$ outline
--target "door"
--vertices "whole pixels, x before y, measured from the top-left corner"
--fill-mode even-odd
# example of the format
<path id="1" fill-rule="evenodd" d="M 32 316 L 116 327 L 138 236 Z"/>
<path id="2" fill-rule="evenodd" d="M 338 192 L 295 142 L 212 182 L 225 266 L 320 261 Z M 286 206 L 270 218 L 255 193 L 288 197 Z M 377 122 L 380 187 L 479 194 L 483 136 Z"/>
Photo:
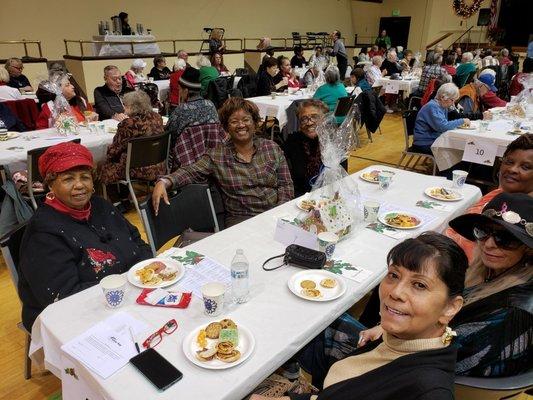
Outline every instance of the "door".
<path id="1" fill-rule="evenodd" d="M 380 22 L 378 36 L 383 29 L 387 30 L 387 34 L 391 39 L 392 46 L 394 47 L 399 45 L 406 49 L 408 41 L 411 17 L 381 17 Z"/>

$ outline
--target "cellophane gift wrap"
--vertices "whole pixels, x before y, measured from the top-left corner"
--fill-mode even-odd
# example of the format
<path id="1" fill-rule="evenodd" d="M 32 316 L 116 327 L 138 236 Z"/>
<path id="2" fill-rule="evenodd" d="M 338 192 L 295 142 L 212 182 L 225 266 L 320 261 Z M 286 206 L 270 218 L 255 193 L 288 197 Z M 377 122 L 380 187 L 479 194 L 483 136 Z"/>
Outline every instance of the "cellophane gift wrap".
<path id="1" fill-rule="evenodd" d="M 62 87 L 69 79 L 69 74 L 59 72 L 51 74 L 48 80 L 44 82 L 41 82 L 40 87 L 56 95 L 53 104 L 53 108 L 51 111 L 51 118 L 49 122 L 49 127 L 55 127 L 60 135 L 64 135 L 65 136 L 78 133 L 78 125 L 76 119 L 72 113 L 70 105 L 68 101 L 64 96 L 62 92 Z"/>
<path id="2" fill-rule="evenodd" d="M 318 136 L 321 154 L 322 164 L 321 170 L 312 186 L 311 192 L 306 204 L 310 206 L 307 211 L 302 211 L 298 216 L 297 220 L 299 226 L 306 230 L 317 234 L 326 231 L 336 233 L 341 238 L 346 236 L 353 231 L 355 225 L 361 222 L 361 213 L 359 209 L 360 195 L 357 183 L 353 178 L 349 178 L 348 174 L 341 164 L 348 159 L 350 152 L 358 145 L 357 133 L 360 123 L 360 114 L 358 106 L 354 104 L 349 111 L 345 119 L 339 126 L 333 114 L 326 115 L 318 124 L 316 129 Z"/>
<path id="3" fill-rule="evenodd" d="M 531 118 L 533 115 L 533 74 L 522 74 L 522 76 L 518 77 L 519 83 L 521 83 L 524 89 L 517 95 L 512 97 L 506 108 L 507 115 L 515 120 L 521 120 L 527 117 Z"/>

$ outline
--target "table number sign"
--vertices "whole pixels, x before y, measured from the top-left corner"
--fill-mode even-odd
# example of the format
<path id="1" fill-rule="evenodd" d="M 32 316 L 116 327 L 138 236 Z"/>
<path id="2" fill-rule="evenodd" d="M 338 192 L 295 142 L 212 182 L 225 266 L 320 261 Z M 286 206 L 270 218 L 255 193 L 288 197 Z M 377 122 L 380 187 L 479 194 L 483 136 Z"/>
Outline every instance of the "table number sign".
<path id="1" fill-rule="evenodd" d="M 385 85 L 385 93 L 390 94 L 398 94 L 399 92 L 399 83 L 395 81 L 387 81 Z"/>
<path id="2" fill-rule="evenodd" d="M 487 141 L 479 140 L 471 140 L 466 143 L 464 151 L 462 160 L 465 161 L 488 166 L 493 166 L 497 153 L 498 146 L 494 143 Z"/>

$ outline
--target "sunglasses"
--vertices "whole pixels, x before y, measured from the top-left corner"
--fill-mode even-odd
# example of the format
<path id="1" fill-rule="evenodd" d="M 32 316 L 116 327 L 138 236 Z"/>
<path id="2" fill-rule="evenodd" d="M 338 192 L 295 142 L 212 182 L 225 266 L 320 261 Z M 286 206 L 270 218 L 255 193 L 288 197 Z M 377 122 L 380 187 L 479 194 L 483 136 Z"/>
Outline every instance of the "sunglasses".
<path id="1" fill-rule="evenodd" d="M 507 250 L 514 250 L 518 248 L 522 245 L 522 242 L 509 232 L 500 229 L 485 227 L 473 227 L 473 233 L 474 237 L 477 241 L 484 242 L 490 237 L 492 237 L 497 247 Z"/>

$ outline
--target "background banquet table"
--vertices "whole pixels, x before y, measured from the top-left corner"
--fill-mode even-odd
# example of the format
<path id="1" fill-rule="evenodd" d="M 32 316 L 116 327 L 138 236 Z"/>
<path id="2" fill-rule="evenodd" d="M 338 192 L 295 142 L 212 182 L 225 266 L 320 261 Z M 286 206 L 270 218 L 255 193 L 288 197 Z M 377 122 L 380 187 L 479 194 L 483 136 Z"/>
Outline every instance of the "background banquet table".
<path id="1" fill-rule="evenodd" d="M 169 93 L 169 84 L 170 80 L 169 79 L 165 80 L 160 80 L 154 81 L 152 82 L 158 86 L 158 96 L 159 100 L 163 102 L 167 100 Z"/>
<path id="2" fill-rule="evenodd" d="M 103 121 L 106 125 L 106 133 L 92 133 L 84 127 L 81 127 L 78 135 L 60 136 L 55 128 L 52 128 L 21 133 L 19 137 L 5 141 L 0 142 L 0 165 L 8 166 L 12 172 L 26 168 L 27 152 L 29 150 L 53 145 L 65 141 L 73 140 L 77 138 L 81 138 L 81 144 L 85 145 L 90 150 L 96 163 L 105 159 L 106 152 L 108 145 L 112 143 L 113 138 L 113 134 L 108 132 L 107 128 L 116 128 L 119 123 L 115 120 L 110 119 Z M 25 139 L 31 137 L 31 141 Z"/>
<path id="3" fill-rule="evenodd" d="M 404 92 L 404 97 L 406 97 L 413 93 L 418 87 L 420 80 L 418 79 L 409 79 L 393 80 L 388 77 L 382 77 L 374 82 L 373 87 L 383 87 L 383 91 L 387 89 L 387 85 L 392 88 L 396 90 Z"/>
<path id="4" fill-rule="evenodd" d="M 118 44 L 112 43 L 108 44 L 98 43 L 93 43 L 93 51 L 95 56 L 113 56 L 132 55 L 132 49 L 130 44 Z M 145 41 L 154 41 L 156 36 L 150 35 L 103 35 L 101 36 L 93 36 L 93 40 L 99 41 L 116 42 Z M 135 43 L 134 48 L 135 54 L 144 55 L 152 55 L 161 53 L 160 49 L 157 43 Z"/>
<path id="5" fill-rule="evenodd" d="M 509 143 L 515 140 L 519 135 L 509 133 L 512 129 L 512 121 L 508 119 L 498 119 L 490 121 L 488 130 L 480 133 L 479 126 L 480 121 L 471 121 L 473 129 L 461 129 L 459 128 L 445 132 L 437 138 L 431 147 L 432 152 L 435 158 L 439 170 L 444 170 L 450 168 L 462 160 L 465 147 L 468 141 L 475 140 L 494 143 L 497 147 L 497 156 L 501 157 Z M 533 129 L 533 126 L 528 129 Z"/>
<path id="6" fill-rule="evenodd" d="M 386 270 L 386 253 L 400 241 L 361 226 L 347 239 L 338 244 L 335 256 L 349 261 L 372 272 L 361 284 L 346 278 L 347 292 L 337 300 L 319 303 L 304 300 L 293 295 L 287 287 L 287 280 L 300 269 L 287 266 L 272 272 L 263 271 L 261 265 L 267 258 L 283 253 L 286 247 L 272 238 L 279 217 L 294 216 L 300 211 L 295 207 L 298 200 L 294 200 L 200 241 L 186 248 L 205 255 L 228 267 L 237 248 L 242 248 L 250 264 L 251 298 L 247 303 L 227 308 L 222 316 L 215 319 L 204 316 L 202 301 L 194 296 L 187 309 L 180 310 L 141 306 L 134 303 L 141 290 L 130 285 L 126 294 L 125 304 L 120 310 L 148 324 L 151 330 L 156 330 L 172 317 L 180 324 L 176 332 L 164 338 L 156 349 L 183 373 L 183 379 L 165 391 L 160 393 L 129 364 L 106 380 L 93 373 L 80 363 L 66 356 L 61 350 L 61 346 L 116 312 L 105 307 L 101 289 L 96 286 L 48 306 L 39 317 L 33 327 L 31 352 L 36 358 L 44 352 L 46 367 L 60 378 L 65 368 L 74 368 L 77 378 L 63 374 L 63 399 L 84 398 L 89 392 L 93 399 L 121 399 L 144 398 L 173 399 L 179 398 L 216 399 L 240 399 L 361 298 L 382 279 Z M 250 329 L 256 340 L 255 350 L 249 359 L 242 364 L 226 370 L 209 370 L 198 367 L 187 360 L 182 350 L 183 340 L 194 328 L 227 317 Z M 424 199 L 423 190 L 429 186 L 451 184 L 443 178 L 413 173 L 386 167 L 396 173 L 392 184 L 387 192 L 380 191 L 378 185 L 362 181 L 357 174 L 346 178 L 357 182 L 363 197 L 393 203 L 395 207 L 421 210 L 429 221 L 422 227 L 406 232 L 406 236 L 415 236 L 426 230 L 443 230 L 450 219 L 460 214 L 481 197 L 478 187 L 467 185 L 462 189 L 463 201 L 449 203 L 448 211 L 426 210 L 415 207 L 416 200 Z M 171 252 L 184 250 L 172 249 L 162 254 L 167 257 Z M 366 171 L 381 167 L 372 166 Z M 71 398 L 67 393 L 76 393 Z"/>

